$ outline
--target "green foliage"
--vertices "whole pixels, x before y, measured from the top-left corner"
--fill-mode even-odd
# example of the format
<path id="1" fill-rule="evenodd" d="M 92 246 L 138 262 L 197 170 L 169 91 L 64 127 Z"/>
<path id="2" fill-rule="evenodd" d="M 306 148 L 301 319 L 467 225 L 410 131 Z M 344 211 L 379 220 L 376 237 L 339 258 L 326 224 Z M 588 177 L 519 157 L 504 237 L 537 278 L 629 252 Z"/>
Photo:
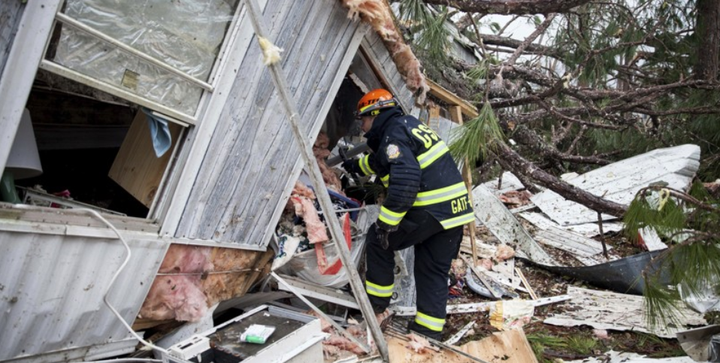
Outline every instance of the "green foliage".
<path id="1" fill-rule="evenodd" d="M 564 339 L 550 335 L 539 333 L 533 333 L 527 335 L 527 339 L 530 344 L 533 351 L 539 363 L 552 363 L 553 361 L 548 359 L 543 356 L 543 354 L 545 347 L 556 349 L 562 348 L 566 348 L 567 344 Z"/>
<path id="2" fill-rule="evenodd" d="M 570 349 L 575 352 L 582 355 L 591 355 L 593 351 L 597 346 L 598 344 L 597 340 L 593 337 L 580 335 L 570 336 L 567 344 Z"/>
<path id="3" fill-rule="evenodd" d="M 679 319 L 680 295 L 680 288 L 684 294 L 706 293 L 708 289 L 717 290 L 718 286 L 711 283 L 720 279 L 720 240 L 720 203 L 711 196 L 700 183 L 695 183 L 688 193 L 669 189 L 659 186 L 646 188 L 640 191 L 629 207 L 623 219 L 626 233 L 631 240 L 637 239 L 639 229 L 652 226 L 667 243 L 674 244 L 660 256 L 655 258 L 656 265 L 647 268 L 643 272 L 647 319 L 650 326 L 655 327 L 672 323 L 676 324 Z"/>
<path id="4" fill-rule="evenodd" d="M 469 165 L 475 165 L 480 158 L 487 158 L 488 153 L 492 151 L 492 145 L 497 142 L 503 142 L 504 136 L 498 124 L 498 121 L 489 103 L 486 102 L 480 111 L 478 116 L 463 125 L 452 130 L 450 138 L 452 142 L 449 146 L 452 156 L 458 161 L 468 160 Z"/>
<path id="5" fill-rule="evenodd" d="M 402 0 L 400 3 L 400 19 L 407 24 L 410 24 L 410 32 L 416 36 L 414 43 L 418 52 L 423 54 L 426 59 L 434 63 L 443 64 L 447 62 L 448 58 L 448 51 L 450 48 L 450 33 L 445 27 L 446 22 L 448 21 L 449 11 L 447 7 L 441 7 L 439 12 L 435 11 L 427 5 L 421 0 Z"/>

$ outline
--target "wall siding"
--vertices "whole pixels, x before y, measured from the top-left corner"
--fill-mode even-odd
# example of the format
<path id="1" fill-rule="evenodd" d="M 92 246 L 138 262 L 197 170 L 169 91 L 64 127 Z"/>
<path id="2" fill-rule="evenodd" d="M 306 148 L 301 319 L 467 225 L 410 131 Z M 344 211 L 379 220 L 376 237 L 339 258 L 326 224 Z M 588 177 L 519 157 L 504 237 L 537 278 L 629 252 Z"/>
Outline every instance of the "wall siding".
<path id="1" fill-rule="evenodd" d="M 0 75 L 2 74 L 10 52 L 17 29 L 21 19 L 25 5 L 19 0 L 5 0 L 0 2 Z"/>
<path id="2" fill-rule="evenodd" d="M 277 222 L 279 209 L 283 208 L 298 172 L 299 150 L 292 133 L 288 119 L 278 97 L 268 69 L 262 63 L 262 54 L 254 39 L 237 73 L 234 84 L 224 108 L 177 230 L 176 237 L 211 240 L 240 247 L 264 248 L 269 241 L 269 233 Z M 316 137 L 315 133 L 323 119 L 319 114 L 338 78 L 343 76 L 346 70 L 340 68 L 351 41 L 361 24 L 347 20 L 347 12 L 337 0 L 268 2 L 262 21 L 267 38 L 284 50 L 282 64 L 292 94 L 299 110 L 301 126 L 313 142 Z"/>

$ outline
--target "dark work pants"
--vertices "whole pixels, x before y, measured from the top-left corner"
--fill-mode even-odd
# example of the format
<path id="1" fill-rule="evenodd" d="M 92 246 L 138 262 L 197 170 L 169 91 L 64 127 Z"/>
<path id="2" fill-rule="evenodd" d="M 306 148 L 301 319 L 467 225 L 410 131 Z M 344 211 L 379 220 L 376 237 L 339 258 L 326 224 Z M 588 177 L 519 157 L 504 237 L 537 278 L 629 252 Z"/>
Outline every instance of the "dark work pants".
<path id="1" fill-rule="evenodd" d="M 442 319 L 446 317 L 446 307 L 448 295 L 447 279 L 452 260 L 457 257 L 462 238 L 463 230 L 462 226 L 447 230 L 431 215 L 427 211 L 411 209 L 403 218 L 397 231 L 390 234 L 389 239 L 390 248 L 384 250 L 377 239 L 374 226 L 368 231 L 366 242 L 367 271 L 366 276 L 367 281 L 383 286 L 393 285 L 395 264 L 394 251 L 415 246 L 415 259 L 414 274 L 417 293 L 416 298 L 417 309 L 419 313 Z M 376 313 L 383 311 L 389 306 L 391 297 L 381 297 L 368 294 L 371 303 Z M 441 333 L 412 322 L 408 328 L 422 334 L 435 339 L 441 339 Z"/>

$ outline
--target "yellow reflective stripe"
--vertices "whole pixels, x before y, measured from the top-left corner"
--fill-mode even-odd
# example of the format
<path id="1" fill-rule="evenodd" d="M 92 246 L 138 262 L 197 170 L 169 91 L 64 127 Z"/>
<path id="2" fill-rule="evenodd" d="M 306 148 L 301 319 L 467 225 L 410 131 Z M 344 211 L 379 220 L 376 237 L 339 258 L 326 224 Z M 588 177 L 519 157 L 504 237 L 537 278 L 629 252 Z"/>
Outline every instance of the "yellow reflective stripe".
<path id="1" fill-rule="evenodd" d="M 456 217 L 444 220 L 440 222 L 444 229 L 449 229 L 469 223 L 474 221 L 475 217 L 473 212 L 472 212 Z"/>
<path id="2" fill-rule="evenodd" d="M 389 187 L 389 174 L 382 177 L 381 176 L 381 180 L 383 184 L 386 188 Z"/>
<path id="3" fill-rule="evenodd" d="M 460 197 L 467 194 L 467 188 L 464 182 L 460 182 L 450 186 L 438 189 L 418 193 L 413 206 L 425 206 L 439 203 Z"/>
<path id="4" fill-rule="evenodd" d="M 370 175 L 376 173 L 372 169 L 369 164 L 369 161 L 370 155 L 367 155 L 360 159 L 359 164 L 361 169 L 365 175 Z"/>
<path id="5" fill-rule="evenodd" d="M 445 323 L 445 319 L 436 318 L 422 313 L 418 311 L 415 320 L 416 323 L 425 327 L 433 331 L 441 332 Z"/>
<path id="6" fill-rule="evenodd" d="M 383 286 L 372 283 L 370 281 L 366 281 L 366 292 L 370 295 L 381 297 L 388 297 L 392 296 L 392 291 L 394 287 L 394 283 L 388 286 Z"/>
<path id="7" fill-rule="evenodd" d="M 375 105 L 376 104 L 370 104 L 366 106 L 361 108 L 359 112 L 359 114 L 361 114 L 365 112 L 365 110 L 366 110 Z"/>
<path id="8" fill-rule="evenodd" d="M 378 219 L 389 225 L 393 226 L 398 225 L 406 213 L 407 212 L 397 213 L 399 212 L 394 212 L 390 210 L 383 206 L 382 205 Z"/>
<path id="9" fill-rule="evenodd" d="M 440 157 L 449 151 L 449 149 L 446 144 L 442 141 L 440 141 L 426 152 L 418 156 L 417 159 L 421 169 L 423 169 L 431 164 Z"/>

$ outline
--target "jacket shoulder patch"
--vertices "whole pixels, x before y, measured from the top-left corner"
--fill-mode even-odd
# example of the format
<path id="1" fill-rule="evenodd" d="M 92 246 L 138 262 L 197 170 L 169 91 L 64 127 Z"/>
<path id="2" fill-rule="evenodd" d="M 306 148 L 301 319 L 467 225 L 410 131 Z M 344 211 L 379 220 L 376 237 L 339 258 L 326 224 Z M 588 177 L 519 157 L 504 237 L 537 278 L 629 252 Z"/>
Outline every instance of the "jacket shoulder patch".
<path id="1" fill-rule="evenodd" d="M 400 155 L 400 149 L 397 145 L 393 144 L 388 144 L 386 148 L 386 154 L 389 160 L 390 159 L 395 159 L 399 157 Z"/>

